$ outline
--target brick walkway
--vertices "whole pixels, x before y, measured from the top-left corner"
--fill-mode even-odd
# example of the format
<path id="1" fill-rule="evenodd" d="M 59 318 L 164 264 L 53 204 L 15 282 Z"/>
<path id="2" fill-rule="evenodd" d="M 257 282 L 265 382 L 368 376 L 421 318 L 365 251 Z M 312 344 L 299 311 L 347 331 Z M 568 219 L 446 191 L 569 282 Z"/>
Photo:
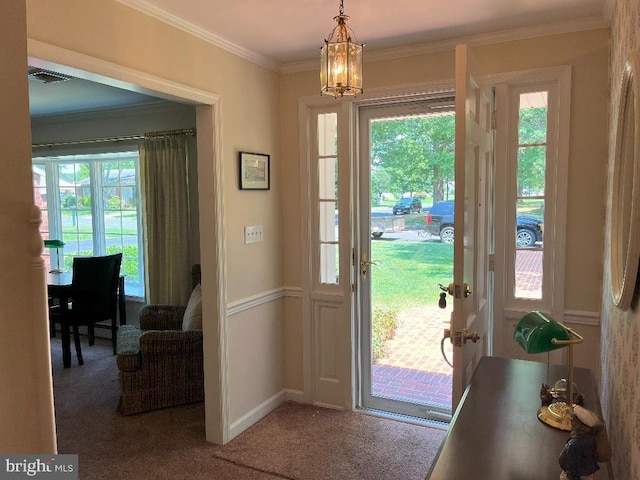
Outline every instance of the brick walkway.
<path id="1" fill-rule="evenodd" d="M 373 367 L 373 378 L 372 393 L 376 396 L 397 398 L 416 403 L 451 407 L 452 386 L 451 377 L 452 370 L 442 357 L 440 346 L 444 328 L 449 324 L 450 309 L 442 310 L 437 307 L 422 307 L 400 312 L 399 325 L 393 339 L 388 342 L 388 355 L 377 362 Z M 452 358 L 452 348 L 448 339 L 445 343 L 445 352 L 450 362 Z"/>
<path id="2" fill-rule="evenodd" d="M 440 346 L 444 328 L 448 327 L 451 311 L 450 305 L 445 311 L 435 306 L 426 306 L 401 312 L 399 318 L 399 325 L 393 339 L 388 342 L 388 354 L 373 366 L 372 395 L 377 396 L 396 398 L 415 403 L 442 406 L 451 408 L 452 396 L 452 369 L 442 357 Z M 525 298 L 535 298 L 540 296 L 542 277 L 542 251 L 530 250 L 518 250 L 516 258 L 516 295 Z M 445 352 L 450 362 L 453 355 L 451 341 L 445 340 Z"/>

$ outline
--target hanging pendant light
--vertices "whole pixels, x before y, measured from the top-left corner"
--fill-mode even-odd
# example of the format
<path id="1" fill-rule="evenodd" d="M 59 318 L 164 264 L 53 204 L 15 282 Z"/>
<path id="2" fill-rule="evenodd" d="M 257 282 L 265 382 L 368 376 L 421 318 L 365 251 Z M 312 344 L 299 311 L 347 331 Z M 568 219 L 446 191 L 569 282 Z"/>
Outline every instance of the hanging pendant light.
<path id="1" fill-rule="evenodd" d="M 322 95 L 331 95 L 335 97 L 347 95 L 356 95 L 363 92 L 362 81 L 363 44 L 357 43 L 351 29 L 346 26 L 349 16 L 343 14 L 343 0 L 340 0 L 339 15 L 333 18 L 338 24 L 332 31 L 321 50 L 321 64 L 320 75 Z"/>

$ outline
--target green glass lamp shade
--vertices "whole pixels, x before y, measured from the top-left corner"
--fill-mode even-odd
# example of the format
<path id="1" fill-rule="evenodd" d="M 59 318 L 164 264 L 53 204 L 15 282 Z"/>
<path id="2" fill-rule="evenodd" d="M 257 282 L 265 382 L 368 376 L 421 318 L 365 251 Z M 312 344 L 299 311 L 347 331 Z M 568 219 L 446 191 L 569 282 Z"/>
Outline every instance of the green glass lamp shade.
<path id="1" fill-rule="evenodd" d="M 49 240 L 44 240 L 44 244 L 45 248 L 61 248 L 65 245 L 63 241 L 61 240 L 57 240 L 47 239 Z"/>
<path id="2" fill-rule="evenodd" d="M 570 340 L 570 333 L 563 325 L 556 321 L 547 317 L 539 311 L 534 311 L 525 315 L 516 326 L 514 333 L 514 339 L 527 353 L 532 354 L 547 352 L 568 346 L 565 344 L 556 344 L 551 339 L 564 340 Z"/>

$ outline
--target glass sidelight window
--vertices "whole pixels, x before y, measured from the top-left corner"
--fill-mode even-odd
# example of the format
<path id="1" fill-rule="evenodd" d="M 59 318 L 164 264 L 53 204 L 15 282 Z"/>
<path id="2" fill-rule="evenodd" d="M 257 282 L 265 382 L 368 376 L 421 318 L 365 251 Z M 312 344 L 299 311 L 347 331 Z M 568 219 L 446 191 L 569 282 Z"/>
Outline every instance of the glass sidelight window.
<path id="1" fill-rule="evenodd" d="M 563 67 L 543 72 L 532 72 L 530 76 L 518 76 L 496 88 L 497 101 L 496 200 L 495 210 L 496 240 L 496 286 L 504 287 L 497 302 L 499 308 L 504 308 L 506 317 L 516 316 L 526 309 L 544 310 L 556 314 L 563 311 L 564 253 L 565 245 L 568 148 L 568 123 L 570 108 L 570 70 Z"/>
<path id="2" fill-rule="evenodd" d="M 544 223 L 547 150 L 548 91 L 523 92 L 519 96 L 517 156 L 516 155 L 517 169 L 515 204 L 515 218 L 516 232 L 514 297 L 518 298 L 542 299 L 542 291 L 544 255 Z"/>
<path id="3" fill-rule="evenodd" d="M 338 163 L 337 140 L 337 113 L 336 112 L 317 114 L 317 157 L 316 161 L 317 195 L 318 232 L 319 250 L 319 264 L 320 284 L 338 284 L 340 279 L 339 256 L 339 246 L 338 221 L 339 217 L 338 196 Z"/>

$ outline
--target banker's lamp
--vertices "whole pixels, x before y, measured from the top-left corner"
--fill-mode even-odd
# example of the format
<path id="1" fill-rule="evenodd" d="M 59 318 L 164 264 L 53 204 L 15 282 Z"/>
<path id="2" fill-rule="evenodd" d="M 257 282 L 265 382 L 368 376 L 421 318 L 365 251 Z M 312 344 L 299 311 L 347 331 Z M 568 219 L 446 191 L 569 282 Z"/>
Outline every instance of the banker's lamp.
<path id="1" fill-rule="evenodd" d="M 45 248 L 56 249 L 56 264 L 57 262 L 56 268 L 52 268 L 49 273 L 59 273 L 63 272 L 60 262 L 60 249 L 66 244 L 61 240 L 53 240 L 44 240 L 44 244 Z"/>
<path id="2" fill-rule="evenodd" d="M 514 340 L 529 354 L 545 353 L 561 348 L 568 347 L 567 356 L 568 375 L 567 376 L 565 401 L 555 401 L 547 405 L 542 405 L 538 412 L 538 418 L 544 423 L 553 427 L 567 431 L 571 431 L 571 415 L 573 411 L 573 345 L 583 341 L 583 337 L 568 327 L 552 319 L 537 311 L 533 311 L 525 315 L 516 326 L 514 333 Z"/>

